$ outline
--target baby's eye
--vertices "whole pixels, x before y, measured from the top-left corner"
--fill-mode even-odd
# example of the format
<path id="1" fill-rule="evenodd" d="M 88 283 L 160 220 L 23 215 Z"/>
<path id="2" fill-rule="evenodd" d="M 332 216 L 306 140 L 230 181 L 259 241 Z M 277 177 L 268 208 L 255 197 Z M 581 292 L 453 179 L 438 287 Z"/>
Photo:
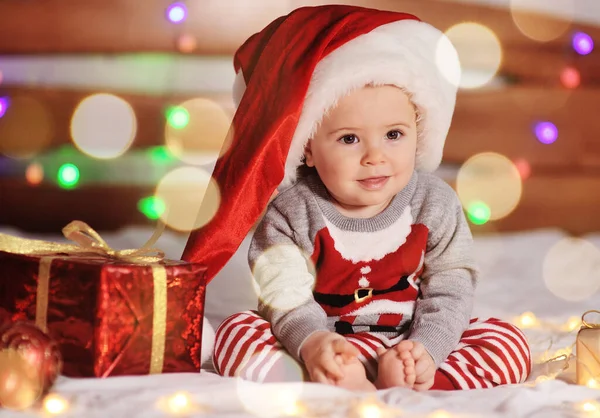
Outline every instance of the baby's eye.
<path id="1" fill-rule="evenodd" d="M 389 131 L 386 135 L 387 139 L 394 140 L 400 139 L 401 135 L 402 137 L 403 133 L 397 130 L 391 130 L 393 131 Z"/>
<path id="2" fill-rule="evenodd" d="M 358 137 L 357 139 L 356 135 L 350 134 L 352 135 L 346 135 L 340 138 L 339 141 L 345 144 L 354 144 L 358 142 Z"/>

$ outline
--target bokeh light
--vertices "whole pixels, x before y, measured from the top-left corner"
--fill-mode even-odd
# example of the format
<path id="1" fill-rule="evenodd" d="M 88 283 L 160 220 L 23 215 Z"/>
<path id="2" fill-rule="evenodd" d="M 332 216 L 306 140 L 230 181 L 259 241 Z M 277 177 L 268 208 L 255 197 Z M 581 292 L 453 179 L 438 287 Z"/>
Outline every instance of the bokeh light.
<path id="1" fill-rule="evenodd" d="M 149 157 L 151 161 L 157 164 L 169 164 L 175 162 L 176 158 L 169 150 L 166 146 L 157 146 L 146 149 L 146 152 Z"/>
<path id="2" fill-rule="evenodd" d="M 489 207 L 483 202 L 479 201 L 475 201 L 468 205 L 467 212 L 468 217 L 470 221 L 474 224 L 478 225 L 482 225 L 486 223 L 490 220 L 491 212 Z"/>
<path id="3" fill-rule="evenodd" d="M 191 405 L 189 394 L 181 392 L 183 393 L 178 393 L 168 398 L 167 401 L 168 408 L 172 413 L 177 414 L 188 413 Z"/>
<path id="4" fill-rule="evenodd" d="M 527 329 L 536 327 L 539 323 L 539 321 L 535 315 L 531 312 L 525 312 L 514 321 L 515 325 L 524 329 Z"/>
<path id="5" fill-rule="evenodd" d="M 600 411 L 600 405 L 598 402 L 591 400 L 592 401 L 587 401 L 582 403 L 581 405 L 581 409 L 585 412 L 596 412 Z"/>
<path id="6" fill-rule="evenodd" d="M 531 167 L 530 163 L 526 159 L 522 158 L 518 158 L 513 161 L 514 164 L 518 171 L 520 175 L 522 180 L 524 180 L 528 179 L 531 175 L 532 170 Z"/>
<path id="7" fill-rule="evenodd" d="M 546 121 L 544 122 L 540 122 L 536 124 L 534 129 L 536 137 L 537 137 L 538 141 L 544 144 L 551 144 L 555 142 L 558 138 L 558 128 L 551 122 Z"/>
<path id="8" fill-rule="evenodd" d="M 452 85 L 457 87 L 460 86 L 462 69 L 457 50 L 450 40 L 447 36 L 441 36 L 436 47 L 436 65 L 438 70 L 446 80 Z"/>
<path id="9" fill-rule="evenodd" d="M 0 350 L 0 404 L 4 408 L 9 409 L 22 410 L 30 407 L 39 399 L 43 389 L 42 384 L 43 382 L 39 375 L 40 372 L 32 367 L 28 362 L 17 350 L 9 349 Z"/>
<path id="10" fill-rule="evenodd" d="M 489 220 L 496 220 L 506 217 L 516 208 L 520 200 L 522 192 L 522 181 L 518 170 L 508 158 L 500 154 L 488 152 L 475 155 L 467 160 L 459 170 L 456 183 L 457 193 L 464 208 L 469 213 L 474 202 L 483 202 L 489 209 Z M 487 211 L 480 203 L 475 206 L 478 214 L 488 216 Z"/>
<path id="11" fill-rule="evenodd" d="M 174 3 L 169 6 L 167 10 L 167 18 L 173 23 L 179 23 L 185 20 L 187 16 L 187 10 L 186 6 L 182 3 Z"/>
<path id="12" fill-rule="evenodd" d="M 572 42 L 573 47 L 576 52 L 581 55 L 588 55 L 593 51 L 594 47 L 594 43 L 592 38 L 587 34 L 583 32 L 578 32 L 573 35 Z"/>
<path id="13" fill-rule="evenodd" d="M 383 412 L 381 406 L 377 403 L 368 401 L 361 403 L 358 407 L 358 414 L 360 418 L 383 418 Z"/>
<path id="14" fill-rule="evenodd" d="M 0 118 L 3 117 L 7 110 L 9 105 L 9 101 L 8 97 L 0 97 Z"/>
<path id="15" fill-rule="evenodd" d="M 213 163 L 218 157 L 227 136 L 231 123 L 231 119 L 220 105 L 211 100 L 201 98 L 197 98 L 185 102 L 168 113 L 168 122 L 165 129 L 165 143 L 171 153 L 182 161 L 194 165 L 202 165 Z"/>
<path id="16" fill-rule="evenodd" d="M 563 239 L 550 248 L 543 261 L 543 277 L 547 288 L 557 297 L 569 301 L 580 301 L 593 298 L 595 293 L 600 289 L 600 250 L 590 242 L 581 238 L 569 237 Z"/>
<path id="17" fill-rule="evenodd" d="M 526 36 L 533 40 L 541 42 L 547 42 L 556 39 L 566 32 L 570 26 L 574 17 L 575 6 L 573 0 L 560 0 L 561 6 L 561 14 L 560 18 L 551 17 L 545 14 L 541 14 L 535 10 L 547 8 L 548 0 L 510 0 L 510 7 L 511 15 L 516 27 Z"/>
<path id="18" fill-rule="evenodd" d="M 582 324 L 582 320 L 581 317 L 570 317 L 565 326 L 567 330 L 568 331 L 572 331 L 576 330 L 580 328 Z"/>
<path id="19" fill-rule="evenodd" d="M 155 220 L 159 219 L 164 213 L 166 208 L 164 201 L 154 196 L 151 196 L 140 199 L 138 203 L 138 210 L 145 215 L 148 219 Z"/>
<path id="20" fill-rule="evenodd" d="M 115 158 L 126 152 L 132 144 L 137 131 L 137 120 L 131 105 L 119 97 L 109 94 L 95 94 L 84 99 L 78 106 L 71 119 L 71 136 L 74 144 L 82 152 L 96 158 L 103 159 Z"/>
<path id="21" fill-rule="evenodd" d="M 460 83 L 460 87 L 465 88 L 477 88 L 483 86 L 492 80 L 499 70 L 502 60 L 502 49 L 500 41 L 494 32 L 485 26 L 478 23 L 469 22 L 457 24 L 446 31 L 447 36 L 456 48 L 462 69 L 462 77 Z"/>
<path id="22" fill-rule="evenodd" d="M 430 414 L 428 418 L 453 418 L 453 415 L 448 412 L 444 410 L 437 410 Z"/>
<path id="23" fill-rule="evenodd" d="M 54 133 L 54 122 L 52 117 L 46 106 L 41 102 L 33 97 L 25 96 L 15 96 L 10 98 L 9 109 L 4 115 L 0 124 L 0 152 L 10 157 L 26 159 L 33 157 L 43 151 L 49 145 Z"/>
<path id="24" fill-rule="evenodd" d="M 182 34 L 177 41 L 177 46 L 180 52 L 185 53 L 191 53 L 196 49 L 197 45 L 197 40 L 193 35 L 189 34 Z"/>
<path id="25" fill-rule="evenodd" d="M 30 185 L 38 185 L 42 182 L 44 177 L 44 173 L 43 166 L 38 163 L 32 163 L 27 166 L 25 174 L 26 180 Z"/>
<path id="26" fill-rule="evenodd" d="M 201 227 L 210 221 L 216 213 L 219 207 L 221 198 L 219 188 L 215 180 L 204 170 L 192 167 L 183 167 L 173 170 L 161 179 L 156 189 L 154 196 L 165 204 L 165 209 L 160 217 L 167 225 L 176 230 L 183 231 L 190 231 Z"/>
<path id="27" fill-rule="evenodd" d="M 75 164 L 67 163 L 61 166 L 58 171 L 57 177 L 57 181 L 60 187 L 67 189 L 73 188 L 77 186 L 80 178 L 80 173 L 78 168 Z"/>
<path id="28" fill-rule="evenodd" d="M 167 110 L 167 121 L 170 126 L 175 129 L 179 130 L 184 128 L 188 125 L 190 117 L 189 113 L 185 107 L 178 106 L 176 107 L 172 107 Z"/>
<path id="29" fill-rule="evenodd" d="M 44 398 L 43 405 L 45 412 L 51 415 L 58 415 L 63 413 L 68 410 L 69 405 L 67 401 L 59 395 L 53 394 L 49 394 Z"/>
<path id="30" fill-rule="evenodd" d="M 581 79 L 579 71 L 575 68 L 571 67 L 567 67 L 562 70 L 560 77 L 560 80 L 564 87 L 571 89 L 575 89 L 580 85 Z"/>
<path id="31" fill-rule="evenodd" d="M 311 260 L 309 255 L 304 253 L 300 248 L 294 245 L 274 245 L 265 251 L 256 259 L 253 270 L 253 277 L 260 277 L 263 270 L 269 271 L 280 260 L 298 260 L 297 269 L 307 269 L 309 275 L 303 275 L 297 286 L 280 289 L 278 288 L 276 292 L 271 292 L 270 288 L 260 289 L 255 280 L 251 281 L 258 296 L 262 303 L 276 309 L 287 311 L 296 308 L 305 303 L 312 298 L 312 291 L 305 291 L 311 287 L 315 271 L 315 267 Z M 289 264 L 285 267 L 292 267 Z"/>
<path id="32" fill-rule="evenodd" d="M 289 416 L 292 411 L 302 410 L 300 399 L 304 386 L 301 382 L 295 385 L 288 385 L 268 386 L 259 384 L 239 378 L 236 378 L 236 388 L 238 397 L 247 412 L 257 417 L 263 417 L 268 418 L 272 417 Z M 283 352 L 279 352 L 276 359 L 284 359 L 295 362 L 289 355 Z"/>

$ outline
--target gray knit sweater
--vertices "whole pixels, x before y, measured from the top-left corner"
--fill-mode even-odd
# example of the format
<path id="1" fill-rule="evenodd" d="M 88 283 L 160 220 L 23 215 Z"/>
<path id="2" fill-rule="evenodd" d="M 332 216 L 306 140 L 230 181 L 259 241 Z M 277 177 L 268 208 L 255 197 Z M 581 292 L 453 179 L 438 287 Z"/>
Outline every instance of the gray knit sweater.
<path id="1" fill-rule="evenodd" d="M 422 342 L 438 367 L 457 346 L 470 321 L 477 271 L 472 255 L 472 237 L 457 196 L 446 183 L 434 175 L 415 172 L 409 183 L 380 214 L 368 219 L 346 217 L 335 208 L 325 187 L 316 175 L 303 178 L 272 201 L 254 234 L 249 253 L 249 262 L 260 291 L 258 312 L 270 322 L 274 335 L 295 359 L 300 360 L 300 349 L 304 341 L 313 333 L 320 330 L 355 332 L 377 332 L 388 337 L 402 336 Z"/>

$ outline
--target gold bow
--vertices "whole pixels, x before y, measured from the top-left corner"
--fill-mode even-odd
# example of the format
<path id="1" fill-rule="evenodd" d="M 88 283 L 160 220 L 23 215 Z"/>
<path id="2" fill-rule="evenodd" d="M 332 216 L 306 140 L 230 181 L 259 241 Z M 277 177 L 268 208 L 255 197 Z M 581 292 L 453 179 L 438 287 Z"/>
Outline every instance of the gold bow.
<path id="1" fill-rule="evenodd" d="M 165 267 L 158 263 L 164 259 L 164 252 L 152 247 L 164 231 L 165 224 L 159 221 L 158 225 L 150 239 L 139 249 L 132 249 L 116 250 L 111 248 L 99 234 L 83 221 L 73 221 L 63 228 L 63 235 L 76 244 L 68 244 L 16 237 L 0 233 L 0 251 L 17 254 L 41 256 L 38 271 L 38 280 L 36 304 L 36 325 L 47 333 L 47 317 L 50 273 L 52 261 L 63 254 L 69 257 L 87 258 L 94 256 L 138 264 L 151 264 L 154 282 L 154 296 L 153 329 L 150 374 L 161 373 L 163 368 L 166 332 L 167 278 Z"/>
<path id="2" fill-rule="evenodd" d="M 600 323 L 598 323 L 586 322 L 585 317 L 587 315 L 591 313 L 593 313 L 600 314 L 600 311 L 596 310 L 587 310 L 582 316 L 582 327 L 585 328 L 600 328 Z"/>

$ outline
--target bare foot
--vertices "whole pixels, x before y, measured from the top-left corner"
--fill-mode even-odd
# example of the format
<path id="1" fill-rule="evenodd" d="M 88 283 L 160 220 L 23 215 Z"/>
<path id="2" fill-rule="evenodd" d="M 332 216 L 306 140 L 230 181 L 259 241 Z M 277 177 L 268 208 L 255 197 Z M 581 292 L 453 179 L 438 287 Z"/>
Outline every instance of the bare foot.
<path id="1" fill-rule="evenodd" d="M 404 340 L 387 351 L 383 348 L 378 349 L 377 353 L 379 357 L 378 366 L 378 377 L 375 384 L 378 389 L 384 389 L 394 387 L 403 387 L 412 388 L 415 383 L 416 376 L 415 367 L 415 361 L 411 351 L 414 347 L 413 342 L 408 340 Z"/>
<path id="2" fill-rule="evenodd" d="M 344 360 L 341 355 L 336 355 L 336 361 L 342 369 L 344 376 L 342 379 L 338 379 L 335 383 L 336 386 L 355 391 L 376 391 L 376 387 L 368 380 L 364 366 L 359 359 L 355 357 L 350 360 Z"/>
<path id="3" fill-rule="evenodd" d="M 424 347 L 420 342 L 414 341 L 411 353 L 415 363 L 415 371 L 416 375 L 414 389 L 418 391 L 423 391 L 428 390 L 433 386 L 434 382 L 436 369 L 434 360 Z"/>

